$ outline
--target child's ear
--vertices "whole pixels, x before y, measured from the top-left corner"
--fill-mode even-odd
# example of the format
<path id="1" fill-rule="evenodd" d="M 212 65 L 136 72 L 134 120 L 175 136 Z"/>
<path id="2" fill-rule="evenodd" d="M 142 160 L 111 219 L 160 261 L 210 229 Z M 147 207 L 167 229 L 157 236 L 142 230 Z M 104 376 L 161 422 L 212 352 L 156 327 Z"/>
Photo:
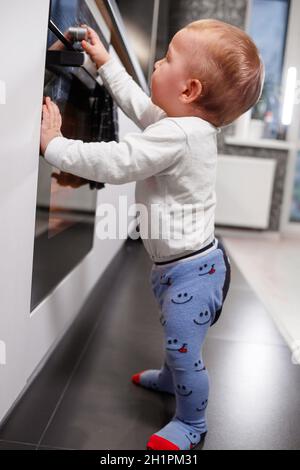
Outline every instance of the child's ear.
<path id="1" fill-rule="evenodd" d="M 200 97 L 202 90 L 202 86 L 201 82 L 197 79 L 190 79 L 188 80 L 187 80 L 185 88 L 182 93 L 181 98 L 182 102 L 186 104 L 192 103 Z"/>

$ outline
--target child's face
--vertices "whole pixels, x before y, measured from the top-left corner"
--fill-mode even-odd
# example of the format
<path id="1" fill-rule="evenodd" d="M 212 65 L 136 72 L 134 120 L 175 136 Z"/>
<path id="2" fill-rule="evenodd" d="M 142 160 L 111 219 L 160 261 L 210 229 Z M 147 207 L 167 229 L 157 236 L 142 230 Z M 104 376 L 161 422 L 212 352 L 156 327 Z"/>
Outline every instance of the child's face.
<path id="1" fill-rule="evenodd" d="M 151 86 L 151 94 L 152 102 L 158 106 L 166 112 L 168 116 L 177 116 L 182 110 L 182 105 L 180 97 L 185 88 L 186 81 L 188 78 L 188 64 L 191 45 L 190 32 L 183 28 L 174 36 L 169 46 L 168 52 L 164 58 L 155 63 L 155 69 L 152 75 Z"/>

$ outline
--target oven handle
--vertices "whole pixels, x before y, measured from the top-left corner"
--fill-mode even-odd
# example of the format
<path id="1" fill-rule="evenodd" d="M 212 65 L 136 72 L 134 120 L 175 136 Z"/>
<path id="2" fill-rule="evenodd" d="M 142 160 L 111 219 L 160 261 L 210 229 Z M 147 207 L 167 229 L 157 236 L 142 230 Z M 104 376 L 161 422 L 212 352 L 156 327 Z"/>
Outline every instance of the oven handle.
<path id="1" fill-rule="evenodd" d="M 50 18 L 49 20 L 48 27 L 52 32 L 65 46 L 68 50 L 72 51 L 76 50 L 75 49 L 70 41 L 69 42 L 66 38 L 55 24 Z"/>
<path id="2" fill-rule="evenodd" d="M 53 66 L 79 67 L 83 65 L 85 60 L 84 54 L 82 52 L 76 51 L 64 50 L 62 51 L 48 50 L 46 54 L 46 67 Z"/>

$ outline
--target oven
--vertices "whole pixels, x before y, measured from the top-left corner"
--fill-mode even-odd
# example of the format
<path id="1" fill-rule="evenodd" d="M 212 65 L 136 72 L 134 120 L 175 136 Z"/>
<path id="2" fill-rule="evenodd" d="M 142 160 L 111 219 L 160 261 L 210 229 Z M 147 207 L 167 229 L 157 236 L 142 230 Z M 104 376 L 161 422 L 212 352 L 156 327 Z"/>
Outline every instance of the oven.
<path id="1" fill-rule="evenodd" d="M 93 246 L 95 212 L 98 191 L 105 185 L 62 172 L 46 163 L 41 157 L 39 163 L 38 186 L 36 205 L 36 215 L 31 295 L 31 312 L 42 301 L 89 252 Z M 104 43 L 108 47 L 106 40 L 86 3 L 81 0 L 52 0 L 50 4 L 44 88 L 44 96 L 49 96 L 59 107 L 63 121 L 62 132 L 65 137 L 91 142 L 117 140 L 118 128 L 116 107 L 108 93 L 83 64 L 83 54 L 78 45 L 70 40 L 67 32 L 69 27 L 77 27 L 84 22 L 96 30 Z"/>

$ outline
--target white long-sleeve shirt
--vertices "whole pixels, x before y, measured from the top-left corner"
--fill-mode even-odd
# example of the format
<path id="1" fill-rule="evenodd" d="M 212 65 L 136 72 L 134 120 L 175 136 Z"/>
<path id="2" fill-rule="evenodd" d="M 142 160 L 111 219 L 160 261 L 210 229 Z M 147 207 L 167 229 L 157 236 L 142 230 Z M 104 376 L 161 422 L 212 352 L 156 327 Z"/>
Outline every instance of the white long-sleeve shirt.
<path id="1" fill-rule="evenodd" d="M 111 58 L 108 62 L 99 68 L 98 72 L 109 92 L 126 115 L 142 129 L 142 133 L 129 133 L 119 143 L 114 142 L 85 143 L 81 141 L 57 137 L 50 142 L 45 153 L 45 159 L 52 165 L 66 172 L 92 180 L 116 185 L 136 181 L 136 200 L 139 217 L 141 238 L 152 260 L 156 262 L 170 261 L 184 255 L 191 254 L 214 241 L 214 227 L 216 200 L 215 188 L 217 164 L 217 143 L 216 134 L 220 131 L 208 122 L 198 117 L 168 117 L 165 112 L 154 104 L 115 58 Z"/>

